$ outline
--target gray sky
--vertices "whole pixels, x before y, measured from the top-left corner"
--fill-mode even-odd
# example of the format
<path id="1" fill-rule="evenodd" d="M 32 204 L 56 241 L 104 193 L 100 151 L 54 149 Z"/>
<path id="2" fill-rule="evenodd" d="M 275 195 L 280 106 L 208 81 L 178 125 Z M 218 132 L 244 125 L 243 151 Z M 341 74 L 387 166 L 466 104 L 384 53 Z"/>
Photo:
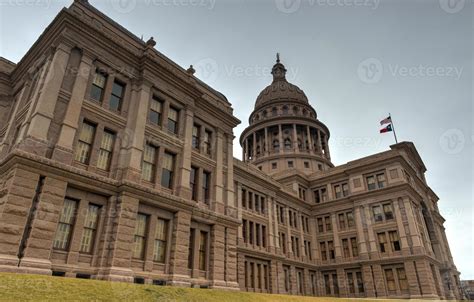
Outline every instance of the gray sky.
<path id="1" fill-rule="evenodd" d="M 395 1 L 363 0 L 128 0 L 89 0 L 99 9 L 138 36 L 155 37 L 157 49 L 182 66 L 194 65 L 198 77 L 225 94 L 233 104 L 235 115 L 243 121 L 235 130 L 236 138 L 248 124 L 248 116 L 260 91 L 271 82 L 270 70 L 275 60 L 275 53 L 280 51 L 282 61 L 288 70 L 287 78 L 304 90 L 319 117 L 331 130 L 330 146 L 333 161 L 336 165 L 388 149 L 394 141 L 392 134 L 379 135 L 379 121 L 391 112 L 399 140 L 413 141 L 428 168 L 427 177 L 428 183 L 440 198 L 439 207 L 446 220 L 445 226 L 456 265 L 462 273 L 461 279 L 474 279 L 473 132 L 472 72 L 473 68 L 472 5 L 470 0 Z M 0 0 L 0 55 L 17 63 L 63 6 L 69 6 L 72 1 L 32 0 Z M 236 139 L 235 156 L 241 158 L 241 150 Z"/>

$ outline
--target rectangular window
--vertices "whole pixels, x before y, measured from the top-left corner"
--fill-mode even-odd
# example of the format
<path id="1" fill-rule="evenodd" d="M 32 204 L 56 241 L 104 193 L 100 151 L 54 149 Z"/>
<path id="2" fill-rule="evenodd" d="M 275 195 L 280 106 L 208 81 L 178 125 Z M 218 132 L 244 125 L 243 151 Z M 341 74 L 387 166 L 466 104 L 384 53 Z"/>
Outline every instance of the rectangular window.
<path id="1" fill-rule="evenodd" d="M 383 209 L 386 221 L 387 220 L 392 220 L 394 218 L 392 206 L 391 204 L 384 204 L 383 207 Z"/>
<path id="2" fill-rule="evenodd" d="M 287 252 L 286 247 L 286 237 L 285 233 L 280 233 L 281 235 L 281 247 L 284 254 L 288 253 Z"/>
<path id="3" fill-rule="evenodd" d="M 335 187 L 334 185 L 335 196 L 337 199 L 342 197 L 343 196 L 342 193 L 342 186 L 340 185 L 336 185 Z"/>
<path id="4" fill-rule="evenodd" d="M 392 269 L 385 269 L 385 275 L 387 283 L 387 287 L 388 291 L 396 291 L 396 285 L 394 276 L 393 271 Z"/>
<path id="5" fill-rule="evenodd" d="M 212 132 L 207 130 L 205 130 L 204 135 L 204 153 L 210 155 L 211 153 L 211 148 Z"/>
<path id="6" fill-rule="evenodd" d="M 242 219 L 242 231 L 243 239 L 244 243 L 247 243 L 247 221 L 246 219 Z"/>
<path id="7" fill-rule="evenodd" d="M 242 208 L 247 208 L 247 191 L 244 189 L 242 189 Z"/>
<path id="8" fill-rule="evenodd" d="M 203 271 L 207 270 L 206 269 L 207 263 L 206 256 L 207 258 L 207 232 L 201 231 L 200 234 L 199 254 L 199 269 Z"/>
<path id="9" fill-rule="evenodd" d="M 353 273 L 352 272 L 348 272 L 347 275 L 347 279 L 349 287 L 349 293 L 351 294 L 355 294 L 355 289 L 353 277 Z"/>
<path id="10" fill-rule="evenodd" d="M 265 249 L 266 245 L 266 226 L 262 225 L 262 247 L 264 247 Z"/>
<path id="11" fill-rule="evenodd" d="M 258 223 L 255 224 L 256 228 L 256 245 L 259 246 L 261 245 L 261 238 L 260 234 L 261 236 L 260 229 L 261 231 L 260 224 Z"/>
<path id="12" fill-rule="evenodd" d="M 79 135 L 79 138 L 75 156 L 75 160 L 80 162 L 84 164 L 88 164 L 90 159 L 91 151 L 96 129 L 96 125 L 86 121 L 84 121 L 82 125 L 81 131 Z"/>
<path id="13" fill-rule="evenodd" d="M 365 292 L 363 282 L 362 273 L 360 272 L 356 272 L 356 276 L 358 292 L 360 293 L 364 293 Z"/>
<path id="14" fill-rule="evenodd" d="M 139 259 L 143 259 L 144 257 L 145 248 L 146 242 L 146 232 L 148 216 L 144 214 L 138 213 L 136 218 L 134 235 L 133 258 Z"/>
<path id="15" fill-rule="evenodd" d="M 339 295 L 339 290 L 338 283 L 337 274 L 332 274 L 332 279 L 333 283 L 334 293 L 335 295 Z"/>
<path id="16" fill-rule="evenodd" d="M 178 119 L 179 111 L 176 109 L 172 107 L 169 108 L 168 117 L 168 131 L 174 134 L 177 134 L 178 130 Z"/>
<path id="17" fill-rule="evenodd" d="M 125 85 L 115 80 L 112 87 L 112 91 L 111 96 L 109 102 L 109 108 L 112 110 L 116 111 L 120 111 L 122 106 L 124 90 L 125 90 Z"/>
<path id="18" fill-rule="evenodd" d="M 321 218 L 317 218 L 318 230 L 319 233 L 323 233 L 324 231 L 324 226 L 323 219 Z"/>
<path id="19" fill-rule="evenodd" d="M 375 177 L 374 176 L 370 176 L 366 178 L 367 182 L 368 190 L 372 190 L 376 189 Z"/>
<path id="20" fill-rule="evenodd" d="M 320 242 L 320 246 L 321 256 L 322 261 L 326 261 L 327 259 L 327 253 L 326 246 L 325 242 Z"/>
<path id="21" fill-rule="evenodd" d="M 162 115 L 163 101 L 158 98 L 154 96 L 153 97 L 150 104 L 149 118 L 149 122 L 152 124 L 159 126 L 161 125 Z"/>
<path id="22" fill-rule="evenodd" d="M 103 133 L 102 139 L 98 156 L 97 167 L 100 169 L 107 171 L 110 169 L 110 165 L 112 157 L 113 148 L 115 140 L 115 133 L 109 130 L 105 129 Z"/>
<path id="23" fill-rule="evenodd" d="M 384 188 L 385 186 L 385 174 L 383 173 L 379 174 L 376 175 L 377 178 L 377 182 L 378 188 Z"/>
<path id="24" fill-rule="evenodd" d="M 99 70 L 96 70 L 92 83 L 91 92 L 90 96 L 92 100 L 99 102 L 102 102 L 105 86 L 107 77 L 104 73 L 103 75 Z"/>
<path id="25" fill-rule="evenodd" d="M 352 251 L 352 255 L 353 257 L 357 257 L 358 255 L 358 250 L 357 239 L 355 237 L 351 237 L 353 238 L 350 238 Z"/>
<path id="26" fill-rule="evenodd" d="M 328 201 L 327 200 L 327 192 L 326 188 L 319 188 L 314 191 L 315 203 L 319 204 L 319 203 Z"/>
<path id="27" fill-rule="evenodd" d="M 80 248 L 80 252 L 87 253 L 92 253 L 93 244 L 96 236 L 96 231 L 97 229 L 100 206 L 95 205 L 90 203 L 88 206 L 86 215 L 84 223 L 84 228 L 82 236 Z"/>
<path id="28" fill-rule="evenodd" d="M 352 212 L 348 212 L 346 213 L 347 217 L 348 227 L 350 228 L 354 227 L 355 223 L 354 221 L 354 217 Z"/>
<path id="29" fill-rule="evenodd" d="M 200 126 L 195 124 L 193 125 L 192 136 L 192 147 L 195 149 L 199 149 L 200 141 Z"/>
<path id="30" fill-rule="evenodd" d="M 377 222 L 383 221 L 383 217 L 382 210 L 380 206 L 375 206 L 371 209 L 373 210 L 374 221 Z"/>
<path id="31" fill-rule="evenodd" d="M 163 162 L 161 180 L 161 186 L 165 188 L 172 189 L 173 187 L 174 165 L 175 159 L 175 155 L 167 152 L 166 151 L 163 155 Z"/>
<path id="32" fill-rule="evenodd" d="M 381 253 L 385 253 L 387 250 L 387 243 L 386 234 L 384 233 L 378 233 L 378 238 L 380 250 Z"/>
<path id="33" fill-rule="evenodd" d="M 339 221 L 339 227 L 342 231 L 343 230 L 346 228 L 345 218 L 345 215 L 342 213 L 338 215 Z"/>
<path id="34" fill-rule="evenodd" d="M 55 235 L 53 243 L 53 248 L 63 250 L 67 250 L 69 247 L 69 243 L 74 223 L 76 214 L 77 201 L 66 198 L 64 202 L 63 208 L 59 218 L 59 221 Z"/>
<path id="35" fill-rule="evenodd" d="M 189 238 L 188 257 L 188 269 L 192 269 L 193 268 L 194 258 L 194 252 L 195 234 L 196 230 L 192 228 L 190 229 Z"/>
<path id="36" fill-rule="evenodd" d="M 144 150 L 143 154 L 142 167 L 141 166 L 142 172 L 142 179 L 146 180 L 147 181 L 153 182 L 155 178 L 156 164 L 156 157 L 158 152 L 158 148 L 150 144 L 146 144 Z"/>
<path id="37" fill-rule="evenodd" d="M 344 257 L 346 258 L 350 258 L 350 254 L 349 245 L 348 239 L 342 239 L 342 244 Z"/>
<path id="38" fill-rule="evenodd" d="M 198 188 L 197 181 L 197 177 L 199 169 L 195 167 L 192 166 L 191 168 L 190 175 L 190 187 L 192 191 L 192 197 L 191 195 L 192 200 L 197 200 Z"/>
<path id="39" fill-rule="evenodd" d="M 168 225 L 168 221 L 160 218 L 158 218 L 157 221 L 155 232 L 155 242 L 154 255 L 153 257 L 154 261 L 161 263 L 165 263 L 166 250 L 167 242 L 166 237 L 167 239 Z"/>
<path id="40" fill-rule="evenodd" d="M 330 276 L 327 274 L 325 274 L 324 277 L 324 283 L 325 287 L 326 295 L 331 295 L 331 289 L 330 280 Z"/>
<path id="41" fill-rule="evenodd" d="M 210 197 L 211 179 L 211 173 L 204 170 L 203 175 L 202 187 L 203 191 L 203 198 L 205 203 L 209 203 Z"/>
<path id="42" fill-rule="evenodd" d="M 326 217 L 325 218 L 326 232 L 331 231 L 332 229 L 331 218 L 328 216 Z"/>
<path id="43" fill-rule="evenodd" d="M 347 183 L 343 183 L 345 184 L 342 184 L 342 192 L 344 197 L 348 196 L 349 194 L 349 185 Z"/>
<path id="44" fill-rule="evenodd" d="M 335 259 L 335 253 L 333 241 L 327 241 L 328 245 L 329 259 Z"/>
<path id="45" fill-rule="evenodd" d="M 393 251 L 400 251 L 401 249 L 399 238 L 397 231 L 390 231 L 389 234 L 389 236 L 391 244 Z"/>
<path id="46" fill-rule="evenodd" d="M 406 274 L 404 268 L 397 268 L 398 282 L 399 280 L 400 289 L 403 291 L 408 291 L 409 288 L 407 279 Z"/>

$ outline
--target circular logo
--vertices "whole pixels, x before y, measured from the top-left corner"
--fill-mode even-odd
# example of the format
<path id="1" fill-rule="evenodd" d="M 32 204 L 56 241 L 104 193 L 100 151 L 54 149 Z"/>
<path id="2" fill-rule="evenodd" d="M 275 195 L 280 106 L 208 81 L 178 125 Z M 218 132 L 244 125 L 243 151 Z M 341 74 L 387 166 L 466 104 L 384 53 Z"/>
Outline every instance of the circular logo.
<path id="1" fill-rule="evenodd" d="M 289 14 L 295 12 L 300 8 L 302 0 L 275 0 L 275 3 L 277 8 L 280 12 Z"/>
<path id="2" fill-rule="evenodd" d="M 127 13 L 131 12 L 135 8 L 137 4 L 137 0 L 109 0 L 113 8 L 120 13 Z"/>
<path id="3" fill-rule="evenodd" d="M 361 81 L 365 83 L 371 84 L 378 83 L 382 77 L 383 73 L 383 67 L 381 61 L 375 58 L 368 58 L 359 63 L 357 71 L 358 76 Z"/>
<path id="4" fill-rule="evenodd" d="M 217 79 L 218 73 L 218 65 L 216 61 L 210 58 L 206 58 L 199 60 L 194 66 L 198 77 L 202 80 L 207 83 L 211 83 L 215 81 Z"/>
<path id="5" fill-rule="evenodd" d="M 460 11 L 464 8 L 466 0 L 439 0 L 440 7 L 446 12 L 452 14 L 456 13 Z"/>
<path id="6" fill-rule="evenodd" d="M 439 143 L 443 151 L 448 154 L 457 154 L 461 152 L 464 148 L 465 144 L 465 138 L 464 134 L 461 130 L 457 129 L 449 129 L 442 134 L 439 140 Z"/>

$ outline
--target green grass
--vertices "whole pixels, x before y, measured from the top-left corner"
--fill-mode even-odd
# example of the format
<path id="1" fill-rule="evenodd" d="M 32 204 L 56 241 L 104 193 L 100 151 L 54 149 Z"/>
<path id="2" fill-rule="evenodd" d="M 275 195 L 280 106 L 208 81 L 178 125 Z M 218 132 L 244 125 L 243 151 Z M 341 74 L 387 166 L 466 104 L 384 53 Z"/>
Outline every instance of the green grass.
<path id="1" fill-rule="evenodd" d="M 176 287 L 132 284 L 119 282 L 111 282 L 47 276 L 0 273 L 0 301 L 23 301 L 27 300 L 44 301 L 120 301 L 124 302 L 135 301 L 157 301 L 161 302 L 176 301 L 197 302 L 201 301 L 212 302 L 268 302 L 289 301 L 294 302 L 347 301 L 354 301 L 354 299 L 339 299 L 322 297 L 318 298 L 282 295 L 260 294 L 242 292 L 205 289 L 182 288 Z"/>

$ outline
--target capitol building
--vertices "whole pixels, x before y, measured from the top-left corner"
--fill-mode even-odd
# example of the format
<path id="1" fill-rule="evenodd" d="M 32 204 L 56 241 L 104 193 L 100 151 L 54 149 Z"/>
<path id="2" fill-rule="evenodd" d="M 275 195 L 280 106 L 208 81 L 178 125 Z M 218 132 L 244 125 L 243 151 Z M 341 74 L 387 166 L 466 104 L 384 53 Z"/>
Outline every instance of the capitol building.
<path id="1" fill-rule="evenodd" d="M 267 293 L 314 296 L 392 298 L 461 299 L 459 275 L 450 251 L 436 195 L 425 180 L 426 167 L 412 142 L 402 142 L 392 145 L 389 150 L 335 166 L 330 159 L 330 131 L 301 88 L 287 81 L 285 65 L 278 58 L 272 69 L 273 80 L 256 98 L 254 110 L 249 113 L 249 125 L 238 139 L 244 152 L 241 161 L 233 156 L 233 130 L 240 122 L 233 114 L 232 104 L 224 95 L 195 77 L 193 68 L 182 68 L 158 51 L 154 40 L 143 41 L 96 9 L 86 0 L 75 0 L 71 6 L 62 10 L 17 64 L 0 57 L 0 271 L 151 284 L 223 289 Z"/>

